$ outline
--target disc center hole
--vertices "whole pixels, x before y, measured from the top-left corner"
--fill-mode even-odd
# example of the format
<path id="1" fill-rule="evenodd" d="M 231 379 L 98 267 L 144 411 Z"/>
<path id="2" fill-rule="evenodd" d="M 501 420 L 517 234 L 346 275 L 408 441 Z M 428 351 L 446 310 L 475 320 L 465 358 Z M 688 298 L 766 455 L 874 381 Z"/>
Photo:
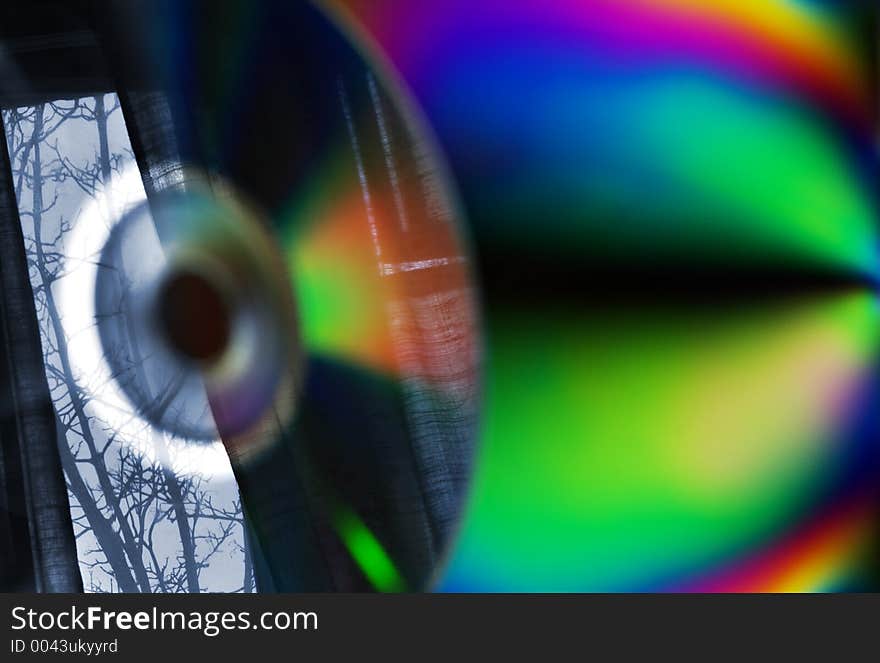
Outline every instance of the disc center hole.
<path id="1" fill-rule="evenodd" d="M 173 348 L 186 357 L 203 362 L 214 360 L 224 353 L 229 343 L 231 332 L 231 312 L 227 301 L 219 287 L 203 275 L 191 270 L 179 270 L 169 276 L 161 286 L 158 296 L 158 319 L 162 333 Z"/>

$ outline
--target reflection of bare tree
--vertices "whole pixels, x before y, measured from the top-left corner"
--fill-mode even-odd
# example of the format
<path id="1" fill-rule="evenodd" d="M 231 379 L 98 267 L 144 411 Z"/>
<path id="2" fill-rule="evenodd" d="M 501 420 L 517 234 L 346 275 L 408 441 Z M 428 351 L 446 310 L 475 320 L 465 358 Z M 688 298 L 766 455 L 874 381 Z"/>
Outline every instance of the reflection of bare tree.
<path id="1" fill-rule="evenodd" d="M 118 433 L 91 412 L 89 401 L 101 397 L 102 384 L 74 374 L 68 347 L 69 334 L 60 315 L 53 286 L 64 277 L 63 239 L 72 226 L 59 209 L 59 191 L 63 183 L 70 183 L 93 198 L 131 155 L 111 152 L 107 123 L 120 106 L 116 100 L 107 107 L 104 94 L 90 99 L 42 104 L 4 112 L 13 173 L 25 235 L 37 311 L 40 322 L 47 375 L 57 414 L 60 450 L 71 502 L 76 537 L 88 542 L 82 564 L 88 571 L 86 586 L 95 591 L 151 592 L 197 592 L 206 588 L 199 577 L 217 555 L 246 554 L 241 543 L 243 527 L 240 504 L 215 508 L 209 486 L 202 477 L 181 466 L 176 452 L 182 443 L 144 423 L 142 440 L 118 440 Z M 91 130 L 97 133 L 97 148 L 91 157 L 77 160 L 64 153 L 57 137 L 67 122 L 77 122 L 77 130 Z M 141 361 L 136 347 L 127 347 L 126 360 L 137 366 Z M 242 590 L 249 591 L 253 581 L 248 561 Z M 177 552 L 169 555 L 167 540 L 176 533 Z M 99 376 L 105 383 L 116 376 Z"/>

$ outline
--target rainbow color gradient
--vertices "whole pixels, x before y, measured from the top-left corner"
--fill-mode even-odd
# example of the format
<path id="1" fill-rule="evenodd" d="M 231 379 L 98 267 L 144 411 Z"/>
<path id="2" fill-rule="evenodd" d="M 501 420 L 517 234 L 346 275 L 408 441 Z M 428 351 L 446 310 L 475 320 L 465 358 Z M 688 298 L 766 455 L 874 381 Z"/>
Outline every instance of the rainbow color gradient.
<path id="1" fill-rule="evenodd" d="M 402 74 L 436 131 L 458 181 L 484 268 L 489 351 L 482 445 L 467 516 L 439 589 L 454 591 L 822 591 L 878 589 L 880 558 L 880 431 L 876 402 L 880 333 L 875 62 L 871 63 L 871 3 L 792 0 L 499 0 L 402 3 L 391 0 L 340 0 L 324 3 Z M 584 294 L 598 264 L 602 274 L 653 273 L 784 274 L 798 285 L 781 294 L 763 292 L 746 278 L 735 301 L 709 295 L 712 305 L 694 305 L 687 294 L 701 285 L 681 280 L 645 305 L 608 278 L 599 304 Z M 527 296 L 509 289 L 492 269 L 520 257 L 546 296 Z M 833 275 L 831 286 L 814 288 L 814 274 Z"/>

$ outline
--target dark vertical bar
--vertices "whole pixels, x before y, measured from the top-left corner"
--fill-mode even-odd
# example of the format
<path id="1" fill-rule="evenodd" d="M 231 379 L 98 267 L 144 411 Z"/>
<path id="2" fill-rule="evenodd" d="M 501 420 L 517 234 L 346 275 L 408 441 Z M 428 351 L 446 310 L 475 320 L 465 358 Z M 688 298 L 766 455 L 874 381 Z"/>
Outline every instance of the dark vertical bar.
<path id="1" fill-rule="evenodd" d="M 48 592 L 81 592 L 82 588 L 66 486 L 60 460 L 54 412 L 45 373 L 43 355 L 23 236 L 14 189 L 4 126 L 0 117 L 0 303 L 2 376 L 5 384 L 0 384 L 0 442 L 2 448 L 6 514 L 0 516 L 8 521 L 8 540 L 0 544 L 11 552 L 11 578 L 4 567 L 0 574 L 3 589 Z M 22 586 L 20 579 L 28 577 L 32 579 Z M 29 550 L 30 563 L 24 558 Z"/>
<path id="2" fill-rule="evenodd" d="M 5 324 L 6 320 L 4 298 L 0 296 L 0 591 L 9 592 L 36 592 L 30 537 L 28 512 L 17 426 L 15 417 L 17 409 L 13 392 L 8 337 Z M 0 201 L 0 217 L 5 217 L 5 205 Z"/>

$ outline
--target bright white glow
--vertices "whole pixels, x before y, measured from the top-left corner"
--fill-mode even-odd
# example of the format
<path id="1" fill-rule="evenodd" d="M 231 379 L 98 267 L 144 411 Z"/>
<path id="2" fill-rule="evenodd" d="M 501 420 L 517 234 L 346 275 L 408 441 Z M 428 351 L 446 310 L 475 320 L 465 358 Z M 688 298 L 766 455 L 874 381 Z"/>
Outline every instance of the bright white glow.
<path id="1" fill-rule="evenodd" d="M 96 323 L 95 306 L 95 290 L 101 253 L 115 225 L 129 212 L 146 201 L 146 195 L 139 171 L 135 164 L 130 164 L 108 182 L 94 197 L 86 197 L 74 218 L 70 232 L 65 235 L 61 249 L 65 262 L 61 277 L 54 285 L 55 298 L 67 339 L 68 351 L 74 378 L 89 396 L 88 411 L 117 433 L 117 439 L 123 444 L 135 445 L 139 450 L 161 462 L 168 463 L 171 459 L 159 457 L 154 447 L 152 426 L 139 415 L 135 407 L 114 378 L 105 354 Z M 233 474 L 226 450 L 219 440 L 209 443 L 168 439 L 168 446 L 173 448 L 174 466 L 179 471 L 196 472 L 206 477 L 222 480 L 232 480 Z"/>

